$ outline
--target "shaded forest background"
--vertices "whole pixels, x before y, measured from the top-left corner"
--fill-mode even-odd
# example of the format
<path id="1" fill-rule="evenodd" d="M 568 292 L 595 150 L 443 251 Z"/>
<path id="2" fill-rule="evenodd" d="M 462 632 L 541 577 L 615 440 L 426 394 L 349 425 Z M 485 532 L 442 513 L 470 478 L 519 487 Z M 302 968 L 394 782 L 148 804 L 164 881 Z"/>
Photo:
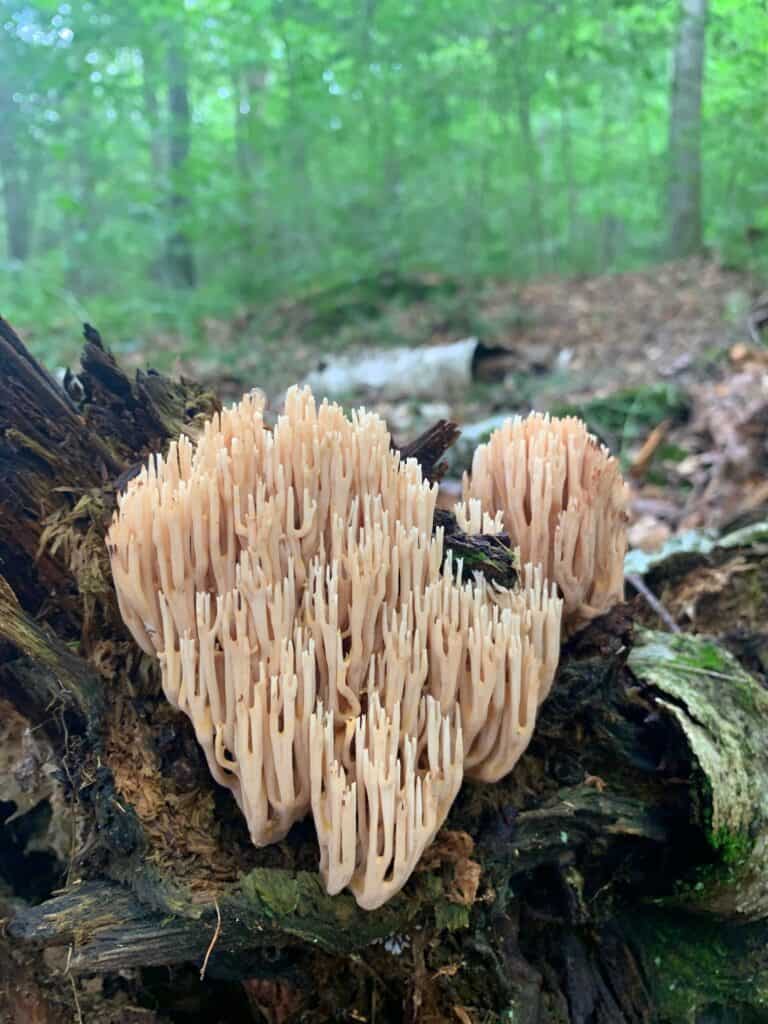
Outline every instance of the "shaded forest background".
<path id="1" fill-rule="evenodd" d="M 707 250 L 725 264 L 763 274 L 768 270 L 768 8 L 759 0 L 589 0 L 522 0 L 518 3 L 456 0 L 281 0 L 244 4 L 218 0 L 117 4 L 92 0 L 61 4 L 0 0 L 0 164 L 4 249 L 0 249 L 0 304 L 48 364 L 66 364 L 76 353 L 72 324 L 94 320 L 120 351 L 153 352 L 151 339 L 168 330 L 204 348 L 203 317 L 227 317 L 313 289 L 393 270 L 451 274 L 469 282 L 491 275 L 515 279 L 624 270 Z"/>

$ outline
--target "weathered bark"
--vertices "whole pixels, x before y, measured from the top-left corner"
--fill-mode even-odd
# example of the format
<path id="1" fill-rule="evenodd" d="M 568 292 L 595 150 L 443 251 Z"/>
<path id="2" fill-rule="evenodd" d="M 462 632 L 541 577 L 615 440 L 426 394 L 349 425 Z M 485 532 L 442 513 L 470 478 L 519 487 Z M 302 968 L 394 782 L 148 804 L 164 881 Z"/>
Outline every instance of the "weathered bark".
<path id="1" fill-rule="evenodd" d="M 279 846 L 255 851 L 231 798 L 211 782 L 188 724 L 161 697 L 154 668 L 135 649 L 117 615 L 102 544 L 116 490 L 138 460 L 183 428 L 193 433 L 216 400 L 195 386 L 150 375 L 127 379 L 90 329 L 80 377 L 64 392 L 35 364 L 8 326 L 0 322 L 0 649 L 0 694 L 48 736 L 77 826 L 65 886 L 36 906 L 20 900 L 11 871 L 2 890 L 6 941 L 33 971 L 45 1003 L 46 969 L 67 971 L 72 997 L 93 998 L 95 979 L 122 978 L 134 1003 L 172 1014 L 173 998 L 151 967 L 205 968 L 206 982 L 185 1000 L 234 991 L 271 1020 L 512 1020 L 538 1024 L 637 1024 L 654 1021 L 764 1020 L 768 973 L 768 747 L 764 740 L 768 693 L 731 653 L 711 639 L 655 632 L 633 624 L 634 609 L 621 606 L 570 641 L 530 749 L 512 776 L 495 786 L 466 785 L 442 832 L 404 892 L 374 914 L 361 911 L 349 894 L 329 898 L 319 882 L 311 825 L 302 822 Z M 426 434 L 410 451 L 434 467 L 453 434 L 449 424 Z M 474 550 L 480 572 L 497 563 L 501 551 L 481 544 Z M 107 1019 L 116 988 L 105 983 L 94 1019 Z M 0 990 L 0 1018 L 15 1020 L 8 994 Z"/>
<path id="2" fill-rule="evenodd" d="M 674 65 L 670 109 L 668 155 L 668 192 L 667 197 L 669 254 L 674 257 L 685 257 L 700 251 L 702 244 L 701 190 L 701 111 L 704 61 L 708 0 L 681 0 L 679 21 L 674 53 Z"/>

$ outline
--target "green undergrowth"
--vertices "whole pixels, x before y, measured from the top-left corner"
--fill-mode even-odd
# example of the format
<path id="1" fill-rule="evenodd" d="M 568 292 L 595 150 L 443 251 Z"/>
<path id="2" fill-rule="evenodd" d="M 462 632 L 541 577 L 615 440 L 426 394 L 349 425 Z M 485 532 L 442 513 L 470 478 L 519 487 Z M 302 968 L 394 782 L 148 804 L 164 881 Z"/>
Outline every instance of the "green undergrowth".
<path id="1" fill-rule="evenodd" d="M 607 396 L 594 398 L 577 404 L 565 403 L 552 407 L 552 414 L 561 416 L 572 415 L 582 418 L 593 433 L 626 463 L 631 449 L 644 440 L 652 429 L 665 421 L 682 422 L 688 414 L 690 405 L 687 397 L 681 389 L 670 383 L 656 383 L 647 386 L 618 390 Z M 661 445 L 655 455 L 656 463 L 680 461 L 687 453 L 673 445 Z"/>

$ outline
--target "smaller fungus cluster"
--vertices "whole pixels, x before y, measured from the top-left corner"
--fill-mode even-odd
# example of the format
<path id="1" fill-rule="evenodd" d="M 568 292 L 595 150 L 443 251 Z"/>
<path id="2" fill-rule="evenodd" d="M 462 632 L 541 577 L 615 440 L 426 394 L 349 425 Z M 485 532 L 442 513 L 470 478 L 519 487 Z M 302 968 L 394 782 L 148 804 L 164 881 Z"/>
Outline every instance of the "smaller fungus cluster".
<path id="1" fill-rule="evenodd" d="M 530 452 L 510 428 L 521 469 L 507 462 L 493 437 L 455 514 L 466 532 L 511 532 L 525 554 L 520 585 L 512 591 L 490 585 L 480 576 L 462 582 L 461 566 L 444 554 L 442 529 L 432 530 L 438 488 L 425 480 L 417 461 L 400 459 L 382 419 L 361 409 L 348 418 L 336 404 L 316 404 L 309 390 L 291 389 L 273 430 L 264 423 L 262 398 L 254 393 L 210 420 L 196 445 L 183 436 L 149 462 L 122 495 L 107 540 L 121 614 L 140 646 L 159 659 L 166 698 L 190 717 L 214 779 L 234 793 L 256 845 L 274 843 L 311 810 L 318 835 L 321 874 L 331 894 L 349 886 L 361 907 L 376 908 L 400 890 L 448 813 L 464 775 L 493 782 L 510 772 L 530 741 L 539 706 L 550 690 L 559 657 L 562 602 L 551 579 L 603 565 L 600 545 L 617 516 L 592 508 L 606 498 L 617 501 L 618 473 L 606 470 L 591 447 L 579 449 L 575 425 L 568 427 L 557 450 L 554 421 L 535 423 L 528 435 Z M 618 578 L 564 591 L 590 610 L 619 588 Z M 596 526 L 574 528 L 578 510 L 591 509 Z M 598 487 L 598 502 L 591 502 L 590 480 Z M 542 505 L 560 489 L 551 509 Z"/>
<path id="2" fill-rule="evenodd" d="M 623 565 L 626 552 L 627 490 L 617 461 L 587 430 L 584 422 L 574 417 L 556 418 L 534 413 L 525 418 L 517 417 L 506 420 L 474 454 L 470 476 L 464 476 L 464 497 L 477 500 L 485 514 L 501 514 L 505 531 L 520 550 L 522 561 L 542 566 L 547 579 L 555 582 L 564 600 L 564 621 L 567 632 L 572 632 L 623 599 Z"/>

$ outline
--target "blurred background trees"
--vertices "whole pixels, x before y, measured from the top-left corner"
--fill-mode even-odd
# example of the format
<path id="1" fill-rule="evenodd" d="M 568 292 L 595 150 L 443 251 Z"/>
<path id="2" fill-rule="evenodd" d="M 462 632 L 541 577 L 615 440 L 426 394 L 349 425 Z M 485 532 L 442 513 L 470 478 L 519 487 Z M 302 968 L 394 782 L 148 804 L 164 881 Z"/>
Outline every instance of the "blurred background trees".
<path id="1" fill-rule="evenodd" d="M 58 323 L 93 317 L 113 336 L 161 327 L 190 328 L 203 315 L 232 315 L 243 306 L 391 268 L 430 270 L 462 276 L 600 273 L 710 249 L 728 263 L 758 270 L 768 267 L 768 11 L 761 0 L 519 0 L 290 0 L 151 2 L 0 0 L 0 173 L 2 184 L 0 303 L 17 324 L 54 332 Z"/>

